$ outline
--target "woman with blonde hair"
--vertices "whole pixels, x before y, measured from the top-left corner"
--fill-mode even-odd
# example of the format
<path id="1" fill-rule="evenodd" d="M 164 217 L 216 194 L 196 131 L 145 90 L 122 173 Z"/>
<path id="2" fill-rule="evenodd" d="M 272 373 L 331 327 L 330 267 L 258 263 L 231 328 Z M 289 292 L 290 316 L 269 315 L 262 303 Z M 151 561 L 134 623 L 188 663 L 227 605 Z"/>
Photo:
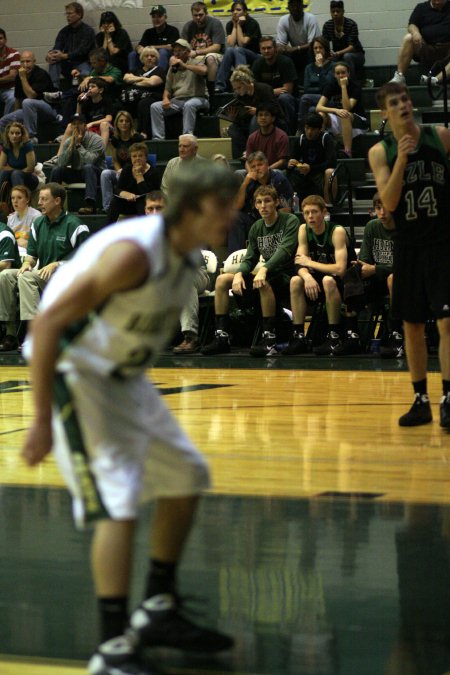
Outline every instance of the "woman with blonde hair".
<path id="1" fill-rule="evenodd" d="M 230 81 L 235 97 L 233 104 L 227 108 L 227 116 L 232 122 L 228 132 L 232 140 L 232 150 L 233 158 L 240 158 L 244 153 L 248 136 L 258 128 L 256 120 L 256 109 L 260 103 L 272 101 L 278 109 L 277 118 L 283 117 L 282 112 L 277 103 L 271 86 L 267 84 L 256 82 L 250 67 L 241 64 L 232 73 Z"/>
<path id="2" fill-rule="evenodd" d="M 38 178 L 35 174 L 36 161 L 34 147 L 29 138 L 28 132 L 22 123 L 14 121 L 8 124 L 3 134 L 3 146 L 0 155 L 0 186 L 5 182 L 12 186 L 21 185 L 25 185 L 31 190 L 36 189 L 39 182 Z"/>
<path id="3" fill-rule="evenodd" d="M 8 217 L 7 224 L 14 233 L 19 249 L 20 255 L 25 255 L 28 242 L 30 229 L 32 224 L 36 218 L 42 215 L 40 211 L 31 206 L 31 193 L 28 187 L 24 185 L 18 185 L 12 188 L 11 195 L 11 200 L 13 211 Z"/>
<path id="4" fill-rule="evenodd" d="M 159 54 L 157 49 L 148 45 L 141 50 L 139 57 L 142 63 L 142 67 L 132 73 L 125 74 L 123 79 L 127 86 L 123 88 L 121 98 L 124 108 L 128 110 L 132 115 L 138 119 L 138 128 L 140 132 L 145 133 L 149 139 L 151 135 L 150 107 L 152 103 L 162 100 L 166 76 L 165 70 L 159 66 Z"/>
<path id="5" fill-rule="evenodd" d="M 114 121 L 114 130 L 110 139 L 110 143 L 112 147 L 112 167 L 102 171 L 100 178 L 100 183 L 102 195 L 102 203 L 103 209 L 106 213 L 110 206 L 111 200 L 114 193 L 121 170 L 129 161 L 129 148 L 135 143 L 145 140 L 143 135 L 139 134 L 136 130 L 133 118 L 129 112 L 125 110 L 121 110 L 117 114 Z"/>

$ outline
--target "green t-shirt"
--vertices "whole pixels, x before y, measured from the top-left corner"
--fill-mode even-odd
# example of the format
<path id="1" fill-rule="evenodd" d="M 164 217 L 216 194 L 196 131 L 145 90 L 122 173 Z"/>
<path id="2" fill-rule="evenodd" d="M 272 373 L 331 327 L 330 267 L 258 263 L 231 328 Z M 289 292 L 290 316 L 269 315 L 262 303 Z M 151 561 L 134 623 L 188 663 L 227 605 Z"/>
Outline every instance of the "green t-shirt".
<path id="1" fill-rule="evenodd" d="M 394 243 L 393 239 L 395 230 L 389 230 L 385 228 L 380 220 L 376 218 L 368 222 L 364 229 L 363 239 L 359 255 L 359 260 L 372 265 L 376 265 L 376 275 L 385 277 L 392 273 L 393 261 L 393 249 Z"/>
<path id="2" fill-rule="evenodd" d="M 21 267 L 21 261 L 17 244 L 14 233 L 6 224 L 0 222 L 0 262 L 11 262 L 11 266 L 13 269 L 17 269 Z"/>
<path id="3" fill-rule="evenodd" d="M 257 220 L 252 226 L 249 233 L 249 238 L 246 256 L 242 261 L 238 271 L 248 275 L 254 268 L 262 255 L 270 275 L 273 276 L 281 272 L 291 271 L 298 244 L 298 237 L 299 221 L 295 215 L 284 212 L 278 212 L 278 218 L 272 226 L 267 226 L 263 219 Z"/>

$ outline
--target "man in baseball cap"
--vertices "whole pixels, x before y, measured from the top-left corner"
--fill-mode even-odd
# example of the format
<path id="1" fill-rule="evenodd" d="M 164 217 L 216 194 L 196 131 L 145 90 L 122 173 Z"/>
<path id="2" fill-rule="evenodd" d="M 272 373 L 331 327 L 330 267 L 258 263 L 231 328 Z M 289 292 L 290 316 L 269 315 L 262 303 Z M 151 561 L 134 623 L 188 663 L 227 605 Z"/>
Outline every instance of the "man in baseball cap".
<path id="1" fill-rule="evenodd" d="M 139 43 L 136 48 L 136 52 L 131 53 L 129 59 L 129 64 L 130 70 L 134 70 L 140 67 L 139 55 L 144 47 L 151 46 L 158 50 L 159 56 L 159 66 L 167 70 L 170 56 L 171 56 L 173 43 L 179 38 L 179 32 L 177 28 L 167 23 L 167 9 L 162 5 L 155 5 L 150 8 L 149 13 L 151 17 L 153 28 L 149 28 L 145 30 Z"/>

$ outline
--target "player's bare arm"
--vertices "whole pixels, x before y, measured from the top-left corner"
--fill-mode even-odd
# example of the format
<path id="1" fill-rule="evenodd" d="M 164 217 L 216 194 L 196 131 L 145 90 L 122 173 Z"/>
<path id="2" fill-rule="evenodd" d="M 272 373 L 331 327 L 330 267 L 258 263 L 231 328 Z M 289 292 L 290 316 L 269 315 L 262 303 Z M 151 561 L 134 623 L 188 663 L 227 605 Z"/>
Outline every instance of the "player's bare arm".
<path id="1" fill-rule="evenodd" d="M 376 183 L 382 202 L 387 209 L 392 212 L 397 208 L 401 196 L 404 173 L 407 162 L 408 149 L 413 149 L 416 144 L 412 136 L 404 136 L 398 144 L 398 155 L 391 173 L 387 160 L 385 149 L 381 143 L 377 144 L 370 149 L 368 157 L 371 168 L 374 174 Z"/>
<path id="2" fill-rule="evenodd" d="M 449 129 L 445 127 L 436 126 L 435 128 L 438 135 L 446 151 L 448 156 L 450 156 L 450 129 Z"/>
<path id="3" fill-rule="evenodd" d="M 136 288 L 144 282 L 149 272 L 147 260 L 142 250 L 132 242 L 122 241 L 109 247 L 94 265 L 79 276 L 74 282 L 57 300 L 34 319 L 32 325 L 33 347 L 33 355 L 31 363 L 31 376 L 33 383 L 33 396 L 35 411 L 35 420 L 28 433 L 22 453 L 25 460 L 30 466 L 37 464 L 50 452 L 52 444 L 51 423 L 51 409 L 54 373 L 57 358 L 59 337 L 65 328 L 99 306 L 111 295 Z"/>

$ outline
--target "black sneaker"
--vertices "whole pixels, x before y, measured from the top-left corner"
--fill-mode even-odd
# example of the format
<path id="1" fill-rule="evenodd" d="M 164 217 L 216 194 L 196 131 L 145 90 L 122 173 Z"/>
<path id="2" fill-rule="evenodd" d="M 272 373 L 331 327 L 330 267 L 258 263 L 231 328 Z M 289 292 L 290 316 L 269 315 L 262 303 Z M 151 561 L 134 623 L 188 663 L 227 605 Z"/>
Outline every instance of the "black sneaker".
<path id="1" fill-rule="evenodd" d="M 89 675 L 149 675 L 150 671 L 143 666 L 137 653 L 131 636 L 122 635 L 101 644 L 90 660 L 87 667 Z"/>
<path id="2" fill-rule="evenodd" d="M 273 356 L 277 354 L 276 341 L 276 336 L 274 332 L 264 331 L 262 337 L 261 341 L 256 345 L 250 348 L 249 354 L 256 357 L 264 357 Z"/>
<path id="3" fill-rule="evenodd" d="M 230 352 L 230 346 L 229 335 L 224 331 L 220 330 L 216 330 L 214 339 L 209 344 L 204 346 L 201 350 L 201 354 L 209 356 L 210 355 L 215 355 Z"/>
<path id="4" fill-rule="evenodd" d="M 131 615 L 129 632 L 132 640 L 136 639 L 138 649 L 153 647 L 167 647 L 189 652 L 195 652 L 214 653 L 229 649 L 235 644 L 232 638 L 224 634 L 198 626 L 182 615 L 178 609 L 175 597 L 170 594 L 160 594 L 144 601 Z"/>
<path id="5" fill-rule="evenodd" d="M 447 396 L 443 396 L 440 403 L 440 426 L 444 428 L 450 429 L 450 394 L 447 394 Z"/>
<path id="6" fill-rule="evenodd" d="M 362 351 L 362 349 L 358 333 L 348 332 L 345 337 L 336 347 L 333 351 L 333 355 L 340 356 L 350 355 L 355 354 L 360 354 Z"/>
<path id="7" fill-rule="evenodd" d="M 306 338 L 304 334 L 295 331 L 289 341 L 288 345 L 280 352 L 284 355 L 294 355 L 307 353 L 308 349 L 308 346 Z"/>
<path id="8" fill-rule="evenodd" d="M 335 349 L 341 344 L 341 340 L 339 334 L 331 331 L 327 335 L 325 341 L 320 345 L 314 348 L 313 349 L 314 354 L 321 356 L 322 355 L 329 355 L 333 354 Z"/>
<path id="9" fill-rule="evenodd" d="M 388 335 L 386 344 L 381 346 L 380 351 L 380 356 L 383 358 L 400 358 L 404 357 L 404 344 L 403 337 L 399 332 L 394 331 Z"/>
<path id="10" fill-rule="evenodd" d="M 428 395 L 422 395 L 416 392 L 414 401 L 409 411 L 399 418 L 399 426 L 417 426 L 429 423 L 432 421 L 432 414 L 430 405 Z"/>

